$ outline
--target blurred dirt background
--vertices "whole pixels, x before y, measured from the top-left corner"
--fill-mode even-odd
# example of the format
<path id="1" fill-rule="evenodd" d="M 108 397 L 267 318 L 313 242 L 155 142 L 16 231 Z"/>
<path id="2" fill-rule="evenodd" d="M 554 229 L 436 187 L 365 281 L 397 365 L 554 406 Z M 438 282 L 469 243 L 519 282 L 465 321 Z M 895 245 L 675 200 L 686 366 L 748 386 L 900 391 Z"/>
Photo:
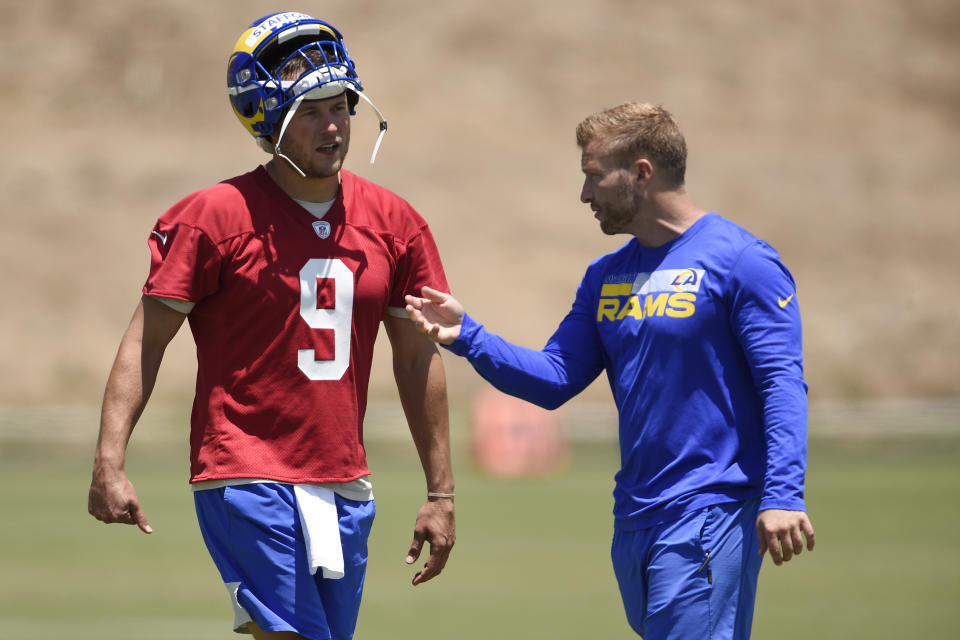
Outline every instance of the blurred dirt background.
<path id="1" fill-rule="evenodd" d="M 297 9 L 329 21 L 342 30 L 364 85 L 391 124 L 376 165 L 367 164 L 377 125 L 371 111 L 361 104 L 347 167 L 405 196 L 431 222 L 454 291 L 474 316 L 518 343 L 539 348 L 566 312 L 588 261 L 628 240 L 603 236 L 587 207 L 579 202 L 579 155 L 572 134 L 577 122 L 594 111 L 632 99 L 663 104 L 676 115 L 689 140 L 688 188 L 695 202 L 739 222 L 778 248 L 799 283 L 810 399 L 937 398 L 960 396 L 960 143 L 960 4 L 952 0 L 717 0 L 710 2 L 463 0 L 451 3 L 350 1 L 279 3 L 251 1 L 141 0 L 0 0 L 0 69 L 3 111 L 9 116 L 0 159 L 0 279 L 4 303 L 0 321 L 0 404 L 98 404 L 109 368 L 148 269 L 147 237 L 157 217 L 183 195 L 267 161 L 231 113 L 224 93 L 226 60 L 237 37 L 253 19 L 279 9 Z M 190 333 L 184 329 L 169 350 L 156 395 L 169 401 L 190 397 L 195 369 Z M 447 357 L 452 398 L 462 401 L 484 384 L 464 363 Z M 384 347 L 370 389 L 373 399 L 396 396 Z M 606 400 L 610 393 L 602 380 L 586 391 L 587 398 Z"/>

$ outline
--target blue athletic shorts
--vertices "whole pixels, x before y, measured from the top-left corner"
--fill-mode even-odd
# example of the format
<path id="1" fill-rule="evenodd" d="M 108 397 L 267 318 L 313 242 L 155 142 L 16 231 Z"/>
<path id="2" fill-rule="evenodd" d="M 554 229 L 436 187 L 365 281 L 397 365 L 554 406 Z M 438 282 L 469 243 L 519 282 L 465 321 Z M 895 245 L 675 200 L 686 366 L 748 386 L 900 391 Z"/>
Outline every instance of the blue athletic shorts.
<path id="1" fill-rule="evenodd" d="M 628 620 L 632 628 L 646 640 L 687 640 L 692 638 L 719 640 L 747 640 L 750 635 L 757 584 L 762 558 L 758 553 L 756 526 L 759 501 L 752 501 L 720 504 L 689 513 L 678 520 L 635 531 L 615 530 L 611 556 Z"/>
<path id="2" fill-rule="evenodd" d="M 367 541 L 375 514 L 374 501 L 355 501 L 336 496 L 345 575 L 340 579 L 323 579 L 321 570 L 311 574 L 293 485 L 261 482 L 194 492 L 197 515 L 203 538 L 228 590 L 231 594 L 236 614 L 234 630 L 246 632 L 246 623 L 252 620 L 267 632 L 292 631 L 312 640 L 348 640 L 353 637 L 360 604 L 367 560 Z"/>

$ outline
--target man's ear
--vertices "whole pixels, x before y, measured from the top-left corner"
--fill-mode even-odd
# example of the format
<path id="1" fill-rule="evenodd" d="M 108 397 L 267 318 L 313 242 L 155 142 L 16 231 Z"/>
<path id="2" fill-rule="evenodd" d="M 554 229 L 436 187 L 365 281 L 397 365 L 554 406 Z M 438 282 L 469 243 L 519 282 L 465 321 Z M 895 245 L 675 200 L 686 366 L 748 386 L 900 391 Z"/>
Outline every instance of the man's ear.
<path id="1" fill-rule="evenodd" d="M 653 167 L 651 162 L 647 158 L 641 157 L 636 160 L 633 165 L 634 170 L 637 181 L 645 183 L 649 182 L 653 175 Z"/>

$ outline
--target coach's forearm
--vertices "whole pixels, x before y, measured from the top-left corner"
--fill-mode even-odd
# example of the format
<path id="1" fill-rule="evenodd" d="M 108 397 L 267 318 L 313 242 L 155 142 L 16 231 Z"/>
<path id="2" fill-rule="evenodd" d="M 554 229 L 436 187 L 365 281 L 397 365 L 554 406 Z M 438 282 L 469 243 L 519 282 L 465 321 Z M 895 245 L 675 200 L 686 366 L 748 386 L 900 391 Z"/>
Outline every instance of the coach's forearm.
<path id="1" fill-rule="evenodd" d="M 569 330 L 573 323 L 564 322 L 543 350 L 530 349 L 510 342 L 498 335 L 487 331 L 483 325 L 464 313 L 459 338 L 446 348 L 453 353 L 467 358 L 477 373 L 500 391 L 550 410 L 557 408 L 582 391 L 599 373 L 602 368 L 599 358 L 600 349 L 590 350 L 591 341 L 582 335 Z"/>

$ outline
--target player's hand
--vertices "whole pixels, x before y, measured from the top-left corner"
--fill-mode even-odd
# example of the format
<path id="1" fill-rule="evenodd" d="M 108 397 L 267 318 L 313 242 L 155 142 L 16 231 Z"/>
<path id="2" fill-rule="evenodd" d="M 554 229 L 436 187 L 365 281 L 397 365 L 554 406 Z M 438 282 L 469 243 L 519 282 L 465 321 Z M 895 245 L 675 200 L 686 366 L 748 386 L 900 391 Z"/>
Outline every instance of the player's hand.
<path id="1" fill-rule="evenodd" d="M 145 533 L 150 534 L 152 530 L 142 509 L 133 486 L 123 471 L 107 471 L 95 468 L 88 496 L 88 512 L 99 520 L 106 523 L 114 523 L 135 524 Z"/>
<path id="2" fill-rule="evenodd" d="M 405 296 L 407 314 L 421 332 L 427 335 L 436 342 L 446 345 L 452 344 L 460 335 L 461 325 L 465 312 L 463 307 L 453 296 L 433 289 L 429 287 L 422 287 L 423 298 L 409 295 Z"/>
<path id="3" fill-rule="evenodd" d="M 414 537 L 406 558 L 406 564 L 413 564 L 419 557 L 426 541 L 430 546 L 429 557 L 422 570 L 415 574 L 411 584 L 415 586 L 436 577 L 444 568 L 455 541 L 455 525 L 453 500 L 446 498 L 432 498 L 425 503 L 418 513 L 414 533 Z"/>
<path id="4" fill-rule="evenodd" d="M 795 555 L 799 555 L 803 550 L 803 541 L 801 534 L 806 540 L 808 550 L 812 551 L 815 543 L 813 527 L 806 513 L 802 511 L 796 511 L 773 509 L 760 511 L 757 521 L 757 527 L 759 550 L 760 556 L 768 551 L 775 565 L 779 566 L 784 562 L 788 562 Z"/>

